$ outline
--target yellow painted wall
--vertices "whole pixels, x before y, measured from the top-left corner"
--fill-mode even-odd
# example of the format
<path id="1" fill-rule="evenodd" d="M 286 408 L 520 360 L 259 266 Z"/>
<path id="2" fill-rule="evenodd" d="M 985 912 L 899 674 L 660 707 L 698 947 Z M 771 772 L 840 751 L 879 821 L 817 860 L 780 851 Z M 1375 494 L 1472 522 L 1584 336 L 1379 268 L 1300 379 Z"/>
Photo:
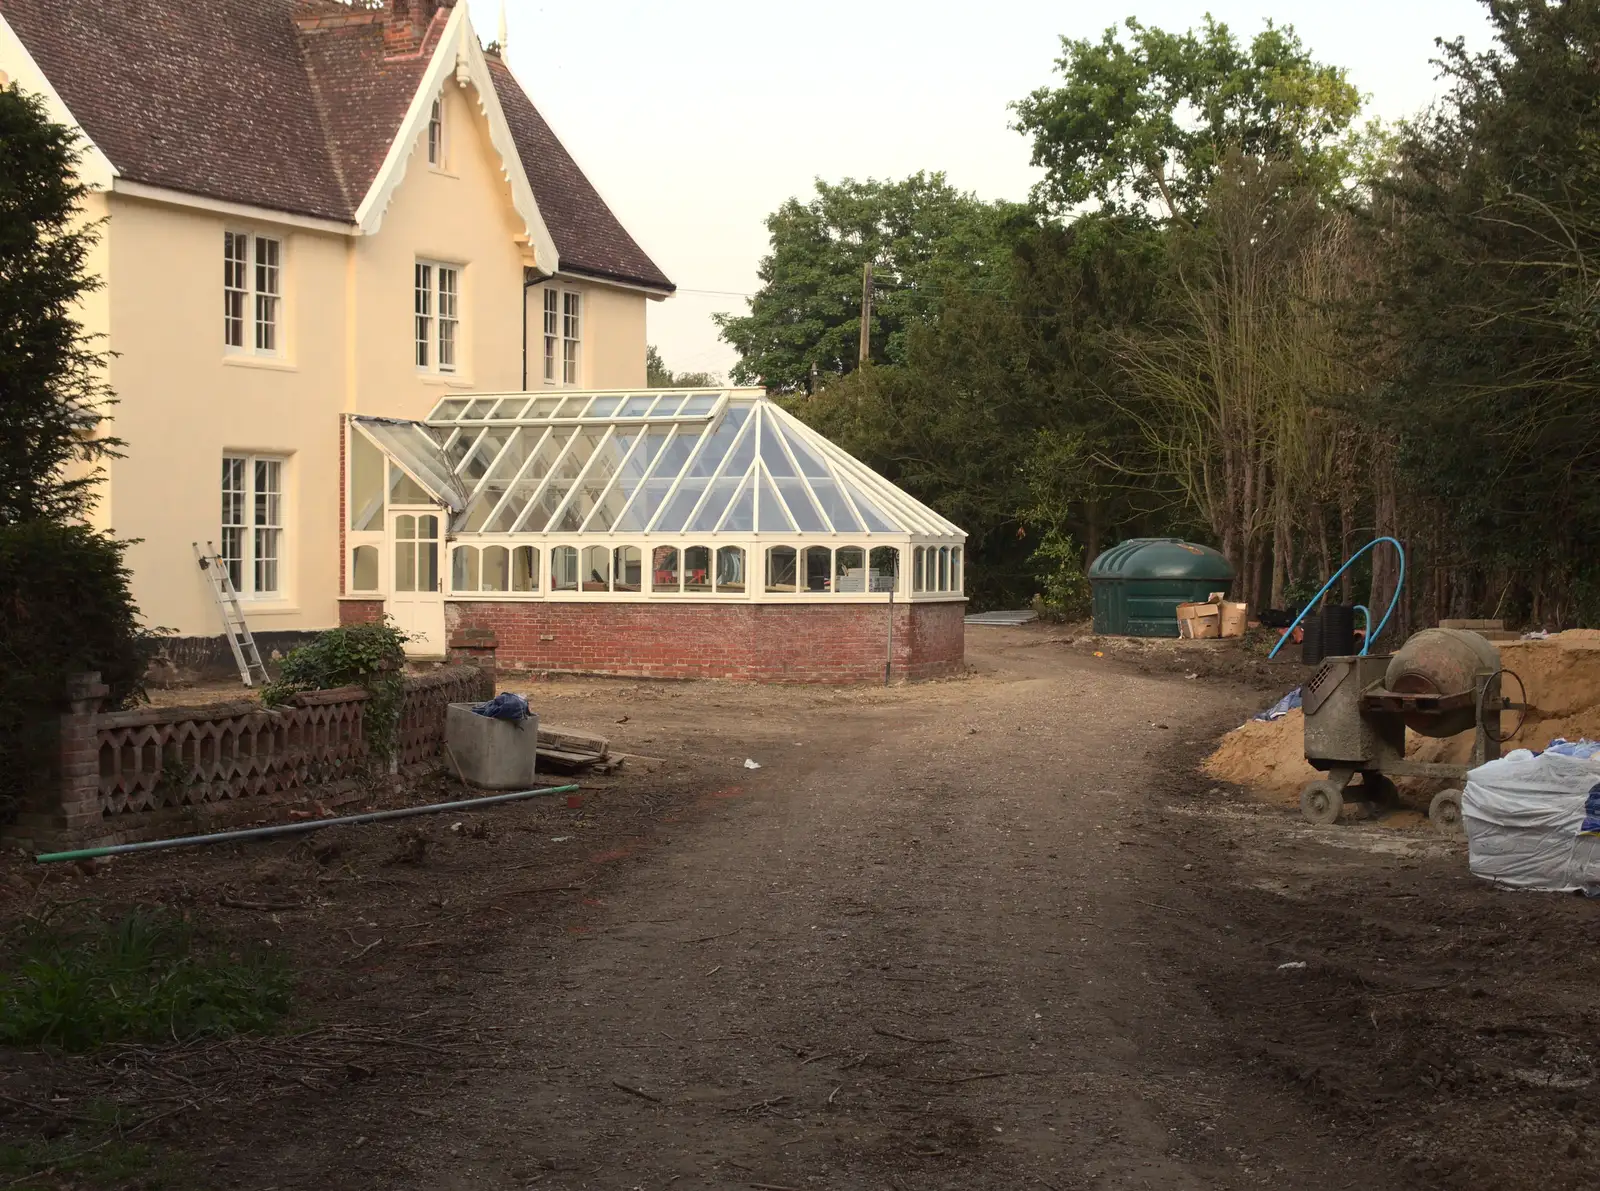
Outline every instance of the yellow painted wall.
<path id="1" fill-rule="evenodd" d="M 447 155 L 443 171 L 427 162 L 426 133 L 418 138 L 377 235 L 354 240 L 351 269 L 354 363 L 345 402 L 351 412 L 422 419 L 439 399 L 455 391 L 503 391 L 521 388 L 521 301 L 524 263 L 534 263 L 518 240 L 526 231 L 515 209 L 474 90 L 447 81 L 444 88 Z M 415 367 L 413 271 L 418 258 L 462 266 L 462 359 L 454 376 L 428 374 Z"/>
<path id="2" fill-rule="evenodd" d="M 527 290 L 528 365 L 528 388 L 533 389 L 549 388 L 544 379 L 544 344 L 543 339 L 544 293 L 547 286 L 561 293 L 572 291 L 582 295 L 582 318 L 579 378 L 574 388 L 596 389 L 644 387 L 646 380 L 646 298 L 643 292 L 560 275 Z"/>
<path id="3" fill-rule="evenodd" d="M 587 387 L 602 389 L 641 387 L 646 384 L 646 297 L 639 292 L 593 284 L 584 287 L 590 328 L 583 346 Z"/>
<path id="4" fill-rule="evenodd" d="M 193 557 L 191 543 L 219 540 L 221 461 L 224 453 L 264 453 L 286 457 L 285 570 L 280 601 L 251 601 L 247 615 L 257 632 L 336 624 L 337 565 L 338 417 L 344 384 L 344 237 L 231 218 L 112 194 L 109 227 L 111 380 L 118 397 L 114 431 L 126 442 L 124 457 L 111 463 L 110 524 L 120 537 L 142 539 L 128 549 L 136 598 L 149 623 L 172 628 L 183 636 L 221 633 L 220 615 Z M 226 229 L 273 234 L 284 241 L 284 359 L 268 361 L 226 354 L 223 341 L 222 253 Z"/>
<path id="5" fill-rule="evenodd" d="M 147 621 L 186 636 L 217 636 L 222 624 L 209 587 L 194 562 L 191 542 L 219 541 L 221 457 L 228 452 L 286 457 L 282 599 L 247 601 L 246 614 L 254 631 L 318 629 L 339 623 L 339 415 L 345 411 L 419 419 L 452 391 L 512 391 L 521 387 L 523 267 L 532 261 L 474 91 L 445 86 L 449 151 L 445 170 L 429 168 L 423 132 L 376 235 L 359 237 L 251 220 L 119 194 L 94 197 L 110 217 L 96 266 L 109 282 L 106 293 L 85 307 L 86 325 L 110 331 L 111 381 L 119 399 L 113 431 L 126 442 L 123 459 L 112 461 L 99 519 L 121 537 L 143 539 L 128 549 L 135 595 Z M 275 236 L 284 242 L 283 359 L 267 361 L 224 352 L 222 242 L 229 229 Z M 597 283 L 574 282 L 586 294 L 582 388 L 641 387 L 645 380 L 645 295 Z M 463 265 L 460 369 L 451 378 L 421 373 L 414 364 L 413 267 L 418 258 Z M 534 356 L 529 388 L 540 388 L 538 310 L 529 308 L 529 334 Z"/>
<path id="6" fill-rule="evenodd" d="M 105 220 L 109 210 L 109 197 L 103 192 L 89 192 L 80 203 L 80 219 L 83 224 L 98 224 L 96 241 L 86 257 L 85 268 L 89 274 L 105 279 L 109 276 L 110 252 Z M 110 298 L 108 286 L 102 287 L 86 295 L 78 303 L 77 315 L 91 351 L 104 352 L 109 345 L 110 319 Z M 87 518 L 88 523 L 99 530 L 110 529 L 112 513 L 112 490 L 105 478 L 105 465 L 84 461 L 67 468 L 68 476 L 77 478 L 99 470 L 103 478 L 96 486 L 96 501 Z M 107 408 L 108 421 L 102 423 L 99 433 L 114 438 L 119 432 L 115 422 L 116 409 L 114 405 Z M 109 364 L 102 374 L 108 382 L 110 378 Z"/>

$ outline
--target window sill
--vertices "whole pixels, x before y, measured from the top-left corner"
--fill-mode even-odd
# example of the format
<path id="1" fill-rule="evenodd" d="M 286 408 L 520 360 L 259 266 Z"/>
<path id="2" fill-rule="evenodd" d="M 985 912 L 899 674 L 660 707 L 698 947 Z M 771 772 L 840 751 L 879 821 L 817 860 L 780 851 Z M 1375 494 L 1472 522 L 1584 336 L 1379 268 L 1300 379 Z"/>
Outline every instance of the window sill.
<path id="1" fill-rule="evenodd" d="M 242 354 L 224 354 L 223 365 L 283 372 L 296 372 L 300 369 L 296 365 L 279 357 L 262 356 L 240 353 Z"/>
<path id="2" fill-rule="evenodd" d="M 417 375 L 421 383 L 469 390 L 475 387 L 470 379 L 455 373 L 442 373 L 418 369 Z"/>
<path id="3" fill-rule="evenodd" d="M 300 607 L 286 601 L 256 600 L 240 596 L 241 609 L 247 617 L 258 616 L 298 615 L 301 611 Z"/>

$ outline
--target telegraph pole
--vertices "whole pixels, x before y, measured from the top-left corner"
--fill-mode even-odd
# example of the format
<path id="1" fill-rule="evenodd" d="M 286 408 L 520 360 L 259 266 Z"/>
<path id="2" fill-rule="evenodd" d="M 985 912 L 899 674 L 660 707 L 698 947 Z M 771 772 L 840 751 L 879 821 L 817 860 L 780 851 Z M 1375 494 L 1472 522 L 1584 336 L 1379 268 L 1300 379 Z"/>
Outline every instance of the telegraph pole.
<path id="1" fill-rule="evenodd" d="M 872 307 L 874 293 L 873 268 L 870 261 L 864 265 L 859 348 L 859 366 L 866 366 L 870 361 L 870 334 Z"/>

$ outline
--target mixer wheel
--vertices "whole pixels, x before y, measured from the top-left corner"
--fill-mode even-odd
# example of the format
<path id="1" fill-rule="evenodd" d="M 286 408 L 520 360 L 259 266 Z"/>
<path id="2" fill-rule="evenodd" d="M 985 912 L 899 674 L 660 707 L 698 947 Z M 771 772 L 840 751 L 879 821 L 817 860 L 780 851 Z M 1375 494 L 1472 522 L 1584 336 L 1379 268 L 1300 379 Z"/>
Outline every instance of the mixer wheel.
<path id="1" fill-rule="evenodd" d="M 1429 819 L 1441 833 L 1455 837 L 1465 836 L 1465 829 L 1461 805 L 1462 791 L 1454 789 L 1447 789 L 1434 796 L 1429 809 Z"/>
<path id="2" fill-rule="evenodd" d="M 1341 788 L 1332 781 L 1320 780 L 1306 784 L 1301 794 L 1300 805 L 1304 819 L 1314 824 L 1325 825 L 1336 823 L 1341 813 L 1344 801 Z"/>

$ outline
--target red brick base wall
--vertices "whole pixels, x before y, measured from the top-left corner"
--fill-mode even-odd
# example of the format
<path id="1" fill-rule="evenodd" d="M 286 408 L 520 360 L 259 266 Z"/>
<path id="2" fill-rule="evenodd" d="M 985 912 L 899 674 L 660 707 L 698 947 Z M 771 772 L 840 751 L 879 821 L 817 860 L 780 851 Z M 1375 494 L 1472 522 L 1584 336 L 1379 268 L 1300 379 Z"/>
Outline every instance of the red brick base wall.
<path id="1" fill-rule="evenodd" d="M 386 609 L 383 599 L 363 600 L 341 599 L 339 603 L 340 623 L 341 627 L 370 623 L 381 620 Z"/>
<path id="2" fill-rule="evenodd" d="M 447 603 L 447 625 L 452 634 L 464 629 L 493 630 L 497 641 L 497 666 L 507 669 L 661 678 L 714 678 L 766 682 L 850 683 L 882 681 L 887 653 L 889 608 L 886 604 L 764 604 L 472 602 Z M 937 678 L 959 672 L 964 662 L 964 602 L 894 605 L 894 678 Z"/>

